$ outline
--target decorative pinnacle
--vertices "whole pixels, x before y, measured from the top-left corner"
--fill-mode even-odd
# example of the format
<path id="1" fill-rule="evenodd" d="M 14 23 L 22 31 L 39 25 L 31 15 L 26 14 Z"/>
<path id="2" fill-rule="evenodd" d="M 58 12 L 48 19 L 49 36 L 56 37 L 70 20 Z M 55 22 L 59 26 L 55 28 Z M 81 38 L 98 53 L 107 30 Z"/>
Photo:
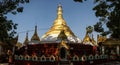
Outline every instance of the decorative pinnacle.
<path id="1" fill-rule="evenodd" d="M 35 34 L 37 34 L 37 24 L 35 27 Z"/>
<path id="2" fill-rule="evenodd" d="M 37 33 L 37 24 L 35 27 L 35 31 L 33 36 L 32 36 L 31 40 L 35 40 L 40 41 L 39 37 Z"/>
<path id="3" fill-rule="evenodd" d="M 63 18 L 62 15 L 63 11 L 62 13 L 62 5 L 60 4 L 58 4 L 57 16 L 57 18 Z"/>
<path id="4" fill-rule="evenodd" d="M 58 6 L 62 6 L 60 2 L 58 5 Z"/>
<path id="5" fill-rule="evenodd" d="M 24 43 L 26 45 L 27 45 L 29 40 L 28 39 L 28 30 L 26 33 L 26 37 Z"/>

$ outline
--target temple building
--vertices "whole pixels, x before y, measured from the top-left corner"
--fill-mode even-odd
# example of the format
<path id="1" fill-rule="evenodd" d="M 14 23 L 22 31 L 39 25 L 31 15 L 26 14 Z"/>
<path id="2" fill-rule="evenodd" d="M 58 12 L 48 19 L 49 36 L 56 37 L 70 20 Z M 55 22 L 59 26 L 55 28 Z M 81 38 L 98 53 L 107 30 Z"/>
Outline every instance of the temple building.
<path id="1" fill-rule="evenodd" d="M 97 50 L 98 45 L 94 39 L 92 35 L 92 37 L 90 37 L 88 32 L 86 29 L 86 34 L 83 40 L 83 41 L 76 36 L 69 27 L 63 17 L 63 13 L 61 4 L 59 4 L 58 7 L 57 12 L 57 16 L 52 26 L 40 39 L 37 32 L 37 26 L 35 26 L 35 30 L 33 35 L 30 41 L 28 38 L 28 33 L 26 33 L 26 36 L 23 47 L 22 47 L 15 52 L 15 65 L 80 65 L 80 64 L 84 65 L 88 65 L 93 64 L 91 65 L 96 65 L 98 63 L 105 62 L 107 62 L 102 60 L 106 60 L 108 57 L 108 56 L 104 54 L 100 54 Z M 91 61 L 93 62 L 90 62 Z"/>

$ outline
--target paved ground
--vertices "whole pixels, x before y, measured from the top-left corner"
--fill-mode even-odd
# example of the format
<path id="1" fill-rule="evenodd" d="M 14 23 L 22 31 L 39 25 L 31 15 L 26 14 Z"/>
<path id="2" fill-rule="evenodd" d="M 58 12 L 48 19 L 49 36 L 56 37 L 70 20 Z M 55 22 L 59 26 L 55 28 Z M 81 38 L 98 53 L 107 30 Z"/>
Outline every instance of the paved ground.
<path id="1" fill-rule="evenodd" d="M 0 65 L 8 65 L 8 63 L 1 63 Z"/>
<path id="2" fill-rule="evenodd" d="M 120 62 L 116 61 L 111 61 L 113 62 L 102 63 L 104 64 L 97 64 L 100 65 L 120 65 Z"/>
<path id="3" fill-rule="evenodd" d="M 116 61 L 111 61 L 113 62 L 102 63 L 104 64 L 97 64 L 100 65 L 120 65 L 120 62 Z M 8 65 L 8 63 L 0 63 L 0 65 Z"/>

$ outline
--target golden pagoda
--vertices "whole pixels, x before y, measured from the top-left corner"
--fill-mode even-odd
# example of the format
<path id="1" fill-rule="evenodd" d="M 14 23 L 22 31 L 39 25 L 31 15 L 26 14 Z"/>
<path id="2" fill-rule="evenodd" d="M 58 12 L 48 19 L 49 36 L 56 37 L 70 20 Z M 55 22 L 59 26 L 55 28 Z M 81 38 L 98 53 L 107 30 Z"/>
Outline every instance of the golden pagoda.
<path id="1" fill-rule="evenodd" d="M 40 39 L 37 33 L 37 26 L 35 26 L 35 29 L 34 34 L 31 39 L 31 41 L 40 41 Z"/>
<path id="2" fill-rule="evenodd" d="M 81 42 L 81 40 L 75 36 L 73 32 L 71 30 L 67 25 L 63 17 L 63 13 L 61 4 L 59 4 L 58 7 L 57 12 L 57 16 L 54 22 L 52 27 L 47 31 L 49 32 L 47 32 L 42 36 L 41 41 L 56 41 L 58 36 L 63 29 L 65 33 L 65 34 L 70 42 Z"/>

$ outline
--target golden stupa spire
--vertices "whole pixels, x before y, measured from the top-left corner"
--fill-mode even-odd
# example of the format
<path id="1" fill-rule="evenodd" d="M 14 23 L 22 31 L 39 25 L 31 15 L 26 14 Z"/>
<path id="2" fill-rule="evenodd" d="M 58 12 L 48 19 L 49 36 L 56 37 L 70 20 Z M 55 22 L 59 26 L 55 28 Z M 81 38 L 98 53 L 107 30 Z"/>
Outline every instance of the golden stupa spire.
<path id="1" fill-rule="evenodd" d="M 78 39 L 67 25 L 65 19 L 64 21 L 63 14 L 62 6 L 63 5 L 59 4 L 57 10 L 57 16 L 54 22 L 52 27 L 47 31 L 49 32 L 47 32 L 42 36 L 41 41 L 56 41 L 58 37 L 58 36 L 61 32 L 62 31 L 64 30 L 64 32 L 68 39 L 69 40 L 73 42 L 74 40 L 74 42 L 79 41 L 80 41 L 79 38 Z"/>
<path id="2" fill-rule="evenodd" d="M 57 18 L 63 18 L 63 14 L 62 16 L 63 12 L 62 9 L 62 5 L 60 3 L 58 6 L 57 14 Z"/>
<path id="3" fill-rule="evenodd" d="M 86 31 L 86 34 L 83 40 L 84 43 L 89 42 L 91 42 L 91 39 L 88 33 L 88 31 Z"/>
<path id="4" fill-rule="evenodd" d="M 27 31 L 25 40 L 23 44 L 26 45 L 27 45 L 29 41 L 28 38 L 28 33 Z"/>
<path id="5" fill-rule="evenodd" d="M 31 39 L 31 41 L 34 40 L 40 41 L 39 37 L 37 33 L 37 26 L 35 26 L 35 29 L 34 34 Z"/>
<path id="6" fill-rule="evenodd" d="M 61 4 L 58 4 L 57 15 L 56 19 L 55 20 L 53 25 L 56 26 L 57 25 L 61 25 L 62 26 L 67 25 L 63 17 L 63 13 L 62 6 Z"/>

